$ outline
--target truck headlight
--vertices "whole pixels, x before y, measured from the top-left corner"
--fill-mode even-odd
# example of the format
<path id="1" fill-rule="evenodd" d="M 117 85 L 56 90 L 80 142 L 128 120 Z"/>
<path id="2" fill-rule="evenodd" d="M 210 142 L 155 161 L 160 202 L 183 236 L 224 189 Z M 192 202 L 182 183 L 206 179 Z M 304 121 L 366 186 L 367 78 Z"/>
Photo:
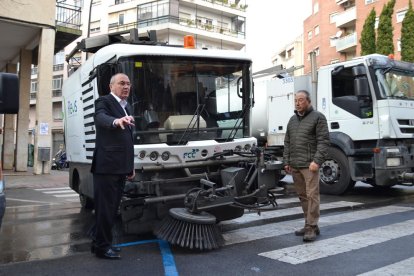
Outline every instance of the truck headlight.
<path id="1" fill-rule="evenodd" d="M 400 166 L 401 164 L 401 159 L 399 158 L 387 158 L 387 166 L 390 167 Z"/>

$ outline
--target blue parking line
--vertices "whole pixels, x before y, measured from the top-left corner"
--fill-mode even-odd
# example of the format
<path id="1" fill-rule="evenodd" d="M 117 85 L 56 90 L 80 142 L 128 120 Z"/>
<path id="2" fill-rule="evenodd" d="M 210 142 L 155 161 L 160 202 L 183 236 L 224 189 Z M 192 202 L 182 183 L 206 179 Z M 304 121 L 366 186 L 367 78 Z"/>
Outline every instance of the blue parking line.
<path id="1" fill-rule="evenodd" d="M 177 271 L 173 255 L 170 249 L 168 242 L 167 242 L 163 240 L 156 239 L 152 239 L 154 240 L 145 240 L 141 241 L 133 242 L 118 244 L 115 246 L 124 247 L 138 245 L 157 242 L 159 245 L 161 253 L 164 268 L 165 274 L 165 276 L 177 276 L 179 275 Z"/>
<path id="2" fill-rule="evenodd" d="M 158 241 L 160 248 L 164 266 L 165 276 L 177 276 L 179 275 L 177 271 L 175 263 L 174 258 L 170 249 L 168 242 L 167 242 L 163 240 L 158 240 Z"/>

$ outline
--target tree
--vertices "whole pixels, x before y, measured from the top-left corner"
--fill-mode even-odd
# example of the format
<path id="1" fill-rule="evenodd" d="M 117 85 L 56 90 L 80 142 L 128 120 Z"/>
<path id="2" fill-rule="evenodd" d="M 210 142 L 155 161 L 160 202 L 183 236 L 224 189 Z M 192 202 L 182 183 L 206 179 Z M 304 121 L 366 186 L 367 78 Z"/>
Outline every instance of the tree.
<path id="1" fill-rule="evenodd" d="M 378 28 L 377 39 L 376 49 L 379 54 L 387 55 L 395 53 L 394 52 L 393 35 L 392 16 L 395 4 L 395 0 L 391 0 L 386 4 L 385 4 L 382 11 L 380 15 Z"/>
<path id="2" fill-rule="evenodd" d="M 412 6 L 411 0 L 409 0 L 409 7 L 402 22 L 401 37 L 401 58 L 403 61 L 414 62 L 414 12 Z"/>
<path id="3" fill-rule="evenodd" d="M 361 45 L 361 55 L 366 55 L 376 53 L 375 28 L 376 13 L 374 8 L 372 8 L 372 9 L 365 21 L 361 34 L 361 37 L 359 41 Z"/>

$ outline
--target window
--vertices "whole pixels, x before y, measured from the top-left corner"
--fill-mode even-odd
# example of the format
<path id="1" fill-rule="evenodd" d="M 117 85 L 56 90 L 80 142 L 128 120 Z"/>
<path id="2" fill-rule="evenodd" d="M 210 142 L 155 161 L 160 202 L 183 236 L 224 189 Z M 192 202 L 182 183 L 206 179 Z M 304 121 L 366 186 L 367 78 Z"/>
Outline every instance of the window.
<path id="1" fill-rule="evenodd" d="M 53 76 L 52 85 L 52 96 L 54 97 L 58 97 L 62 95 L 62 89 L 63 75 L 56 75 L 58 76 Z"/>
<path id="2" fill-rule="evenodd" d="M 119 20 L 118 18 L 119 25 L 124 25 L 124 14 L 119 14 Z"/>
<path id="3" fill-rule="evenodd" d="M 330 61 L 330 65 L 331 64 L 339 63 L 341 61 L 338 59 L 333 59 Z"/>
<path id="4" fill-rule="evenodd" d="M 95 22 L 91 22 L 90 25 L 90 32 L 93 33 L 100 32 L 100 21 L 93 21 Z"/>
<path id="5" fill-rule="evenodd" d="M 352 114 L 357 117 L 362 118 L 373 118 L 373 109 L 372 98 L 367 95 L 360 95 L 359 94 L 355 87 L 364 87 L 364 84 L 367 84 L 367 77 L 359 75 L 355 76 L 353 73 L 353 67 L 349 67 L 337 70 L 332 76 L 332 103 L 342 109 Z M 356 65 L 359 66 L 364 66 L 362 65 Z"/>
<path id="6" fill-rule="evenodd" d="M 378 29 L 379 21 L 379 17 L 376 17 L 375 22 L 375 29 Z"/>
<path id="7" fill-rule="evenodd" d="M 337 42 L 338 38 L 335 36 L 331 37 L 330 38 L 330 47 L 336 47 Z"/>
<path id="8" fill-rule="evenodd" d="M 314 14 L 318 13 L 319 9 L 319 4 L 320 3 L 316 2 L 313 7 L 313 12 Z"/>
<path id="9" fill-rule="evenodd" d="M 31 79 L 31 89 L 30 93 L 36 93 L 38 90 L 38 84 L 37 79 L 33 79 L 32 81 Z"/>
<path id="10" fill-rule="evenodd" d="M 319 47 L 318 47 L 314 49 L 315 55 L 318 56 L 319 56 L 320 52 L 320 51 Z"/>
<path id="11" fill-rule="evenodd" d="M 365 4 L 367 5 L 375 2 L 378 0 L 365 0 Z"/>
<path id="12" fill-rule="evenodd" d="M 338 15 L 338 13 L 336 12 L 331 14 L 330 15 L 330 23 L 336 23 L 336 19 Z"/>
<path id="13" fill-rule="evenodd" d="M 407 13 L 408 10 L 403 10 L 405 11 L 401 11 L 396 13 L 396 17 L 397 23 L 401 23 L 402 22 L 404 18 L 406 13 Z"/>
<path id="14" fill-rule="evenodd" d="M 312 39 L 312 31 L 309 31 L 308 34 L 308 40 Z"/>
<path id="15" fill-rule="evenodd" d="M 319 34 L 319 25 L 315 27 L 314 30 L 315 36 Z"/>
<path id="16" fill-rule="evenodd" d="M 397 49 L 400 53 L 401 51 L 401 41 L 400 37 L 397 41 Z"/>

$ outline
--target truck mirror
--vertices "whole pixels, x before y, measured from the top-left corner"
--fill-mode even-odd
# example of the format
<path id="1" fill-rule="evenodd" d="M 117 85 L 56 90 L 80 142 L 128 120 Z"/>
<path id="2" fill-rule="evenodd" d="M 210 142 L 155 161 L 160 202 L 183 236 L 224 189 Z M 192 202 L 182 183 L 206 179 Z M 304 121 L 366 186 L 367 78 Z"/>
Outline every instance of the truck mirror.
<path id="1" fill-rule="evenodd" d="M 354 66 L 352 69 L 352 73 L 354 77 L 365 76 L 366 76 L 366 69 L 364 65 L 360 64 L 361 65 Z"/>
<path id="2" fill-rule="evenodd" d="M 19 107 L 19 83 L 17 74 L 5 73 L 0 73 L 0 114 L 17 114 Z"/>
<path id="3" fill-rule="evenodd" d="M 355 94 L 358 96 L 371 96 L 369 87 L 368 80 L 366 77 L 362 77 L 354 79 L 354 84 Z"/>
<path id="4" fill-rule="evenodd" d="M 342 65 L 338 66 L 337 66 L 332 70 L 331 74 L 334 76 L 339 74 L 345 67 Z"/>

